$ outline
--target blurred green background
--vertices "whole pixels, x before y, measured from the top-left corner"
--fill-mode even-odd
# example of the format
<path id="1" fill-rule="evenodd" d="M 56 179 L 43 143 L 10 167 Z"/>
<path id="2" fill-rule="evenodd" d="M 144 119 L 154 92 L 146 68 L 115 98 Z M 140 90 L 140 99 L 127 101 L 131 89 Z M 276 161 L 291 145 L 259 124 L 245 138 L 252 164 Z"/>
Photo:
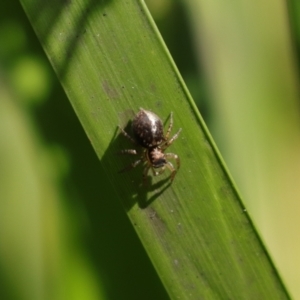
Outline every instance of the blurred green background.
<path id="1" fill-rule="evenodd" d="M 118 201 L 106 202 L 102 200 L 108 186 L 105 174 L 34 33 L 18 1 L 2 2 L 0 7 L 0 299 L 169 299 L 134 231 Z M 300 5 L 295 1 L 286 6 L 279 1 L 255 1 L 248 4 L 240 1 L 229 3 L 202 1 L 148 0 L 147 3 L 160 31 L 232 174 L 239 187 L 247 207 L 290 293 L 300 300 L 300 236 L 300 159 L 299 68 Z"/>

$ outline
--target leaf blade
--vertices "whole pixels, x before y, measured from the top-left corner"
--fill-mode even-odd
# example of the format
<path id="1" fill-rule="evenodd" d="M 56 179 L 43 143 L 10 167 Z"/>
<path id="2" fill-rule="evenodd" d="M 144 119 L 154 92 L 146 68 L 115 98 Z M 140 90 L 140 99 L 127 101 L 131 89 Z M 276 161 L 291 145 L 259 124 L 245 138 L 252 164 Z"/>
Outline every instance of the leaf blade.
<path id="1" fill-rule="evenodd" d="M 129 3 L 112 1 L 97 2 L 81 1 L 60 3 L 56 2 L 49 7 L 42 1 L 23 0 L 23 5 L 93 146 L 111 183 L 112 193 L 105 195 L 107 201 L 117 198 L 121 201 L 131 220 L 167 290 L 172 298 L 193 298 L 215 299 L 224 297 L 242 299 L 257 298 L 288 299 L 287 294 L 248 216 L 210 136 L 174 64 L 144 6 L 138 2 Z M 182 157 L 182 166 L 172 186 L 168 186 L 168 173 L 152 180 L 152 184 L 148 189 L 141 186 L 141 168 L 120 176 L 118 171 L 125 158 L 116 158 L 115 154 L 124 143 L 122 136 L 118 135 L 116 126 L 123 123 L 130 109 L 136 112 L 140 106 L 154 111 L 164 120 L 170 112 L 174 111 L 174 132 L 182 126 L 183 131 L 170 150 Z M 35 19 L 36 11 L 44 5 L 39 19 Z"/>

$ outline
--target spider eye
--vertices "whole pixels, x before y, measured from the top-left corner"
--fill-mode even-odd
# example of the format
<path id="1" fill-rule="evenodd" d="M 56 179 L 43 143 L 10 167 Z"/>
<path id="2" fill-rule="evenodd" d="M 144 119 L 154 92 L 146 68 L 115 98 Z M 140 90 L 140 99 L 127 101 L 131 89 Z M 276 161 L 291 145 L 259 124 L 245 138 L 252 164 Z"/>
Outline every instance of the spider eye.
<path id="1" fill-rule="evenodd" d="M 166 159 L 164 158 L 160 158 L 153 161 L 153 167 L 155 168 L 159 168 L 163 167 L 166 163 Z"/>

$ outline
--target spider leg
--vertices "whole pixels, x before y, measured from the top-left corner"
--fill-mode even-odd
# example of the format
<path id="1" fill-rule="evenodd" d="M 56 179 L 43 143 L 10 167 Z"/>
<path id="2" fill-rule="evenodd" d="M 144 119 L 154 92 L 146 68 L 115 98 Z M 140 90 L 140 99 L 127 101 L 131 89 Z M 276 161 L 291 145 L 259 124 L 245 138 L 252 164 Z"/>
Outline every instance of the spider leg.
<path id="1" fill-rule="evenodd" d="M 165 138 L 167 140 L 171 131 L 171 130 L 173 126 L 173 112 L 171 112 L 170 115 L 170 121 L 168 129 L 166 133 Z"/>
<path id="2" fill-rule="evenodd" d="M 180 128 L 174 136 L 163 145 L 163 148 L 164 150 L 168 148 L 174 141 L 175 140 L 177 139 L 179 135 L 182 130 L 182 128 Z"/>
<path id="3" fill-rule="evenodd" d="M 160 175 L 161 174 L 165 171 L 166 167 L 171 171 L 171 181 L 173 181 L 177 171 L 174 167 L 172 163 L 171 162 L 167 162 L 159 171 L 155 171 L 155 170 L 156 169 L 152 168 L 153 175 L 156 176 Z"/>
<path id="4" fill-rule="evenodd" d="M 176 161 L 177 167 L 177 171 L 180 167 L 180 160 L 179 156 L 173 153 L 166 153 L 164 154 L 165 158 L 173 159 Z M 174 169 L 173 165 L 169 162 L 168 163 L 169 165 L 170 163 L 173 169 Z"/>
<path id="5" fill-rule="evenodd" d="M 140 160 L 137 160 L 124 168 L 125 169 L 120 170 L 119 173 L 126 172 L 124 171 L 128 171 L 134 168 L 139 164 L 141 163 L 142 159 L 138 159 Z"/>
<path id="6" fill-rule="evenodd" d="M 162 167 L 161 167 L 159 171 L 155 171 L 155 170 L 156 169 L 152 168 L 153 175 L 156 176 L 160 175 L 161 174 L 165 171 L 165 166 L 164 166 Z"/>
<path id="7" fill-rule="evenodd" d="M 136 145 L 137 144 L 135 140 L 123 129 L 119 126 L 118 127 L 123 135 L 128 139 L 134 144 Z"/>
<path id="8" fill-rule="evenodd" d="M 124 149 L 122 150 L 121 150 L 117 153 L 120 154 L 124 154 L 137 155 L 138 154 L 136 150 L 134 149 Z"/>
<path id="9" fill-rule="evenodd" d="M 166 166 L 171 172 L 171 181 L 173 181 L 177 172 L 177 170 L 176 170 L 171 162 L 167 162 Z"/>
<path id="10" fill-rule="evenodd" d="M 166 153 L 168 154 L 167 157 L 174 158 L 176 160 L 177 164 L 177 170 L 176 170 L 171 162 L 167 162 L 163 167 L 161 167 L 159 171 L 155 171 L 155 170 L 156 169 L 152 168 L 153 175 L 156 176 L 157 176 L 163 173 L 167 167 L 171 172 L 171 181 L 173 181 L 177 172 L 178 169 L 180 165 L 180 161 L 178 156 L 177 155 L 170 153 Z M 174 157 L 176 156 L 176 158 Z"/>

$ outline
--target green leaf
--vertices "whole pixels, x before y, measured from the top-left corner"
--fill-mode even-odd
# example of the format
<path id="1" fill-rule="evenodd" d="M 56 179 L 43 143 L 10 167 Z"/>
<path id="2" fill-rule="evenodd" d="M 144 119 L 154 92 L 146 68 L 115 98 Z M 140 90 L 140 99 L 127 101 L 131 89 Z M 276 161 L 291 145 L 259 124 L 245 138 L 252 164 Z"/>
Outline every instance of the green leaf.
<path id="1" fill-rule="evenodd" d="M 222 160 L 149 14 L 142 1 L 63 1 L 21 0 L 22 4 L 100 160 L 111 186 L 103 186 L 103 201 L 119 200 L 123 205 L 162 281 L 172 299 L 289 299 L 288 295 L 253 226 Z M 150 185 L 142 186 L 142 167 L 138 167 L 130 172 L 119 174 L 119 170 L 133 161 L 132 157 L 115 155 L 118 151 L 132 146 L 118 130 L 118 125 L 126 127 L 134 112 L 138 111 L 139 107 L 152 110 L 165 121 L 172 110 L 174 114 L 174 134 L 179 128 L 183 129 L 179 137 L 169 149 L 181 157 L 181 168 L 171 186 L 168 171 L 155 178 L 149 178 Z"/>

